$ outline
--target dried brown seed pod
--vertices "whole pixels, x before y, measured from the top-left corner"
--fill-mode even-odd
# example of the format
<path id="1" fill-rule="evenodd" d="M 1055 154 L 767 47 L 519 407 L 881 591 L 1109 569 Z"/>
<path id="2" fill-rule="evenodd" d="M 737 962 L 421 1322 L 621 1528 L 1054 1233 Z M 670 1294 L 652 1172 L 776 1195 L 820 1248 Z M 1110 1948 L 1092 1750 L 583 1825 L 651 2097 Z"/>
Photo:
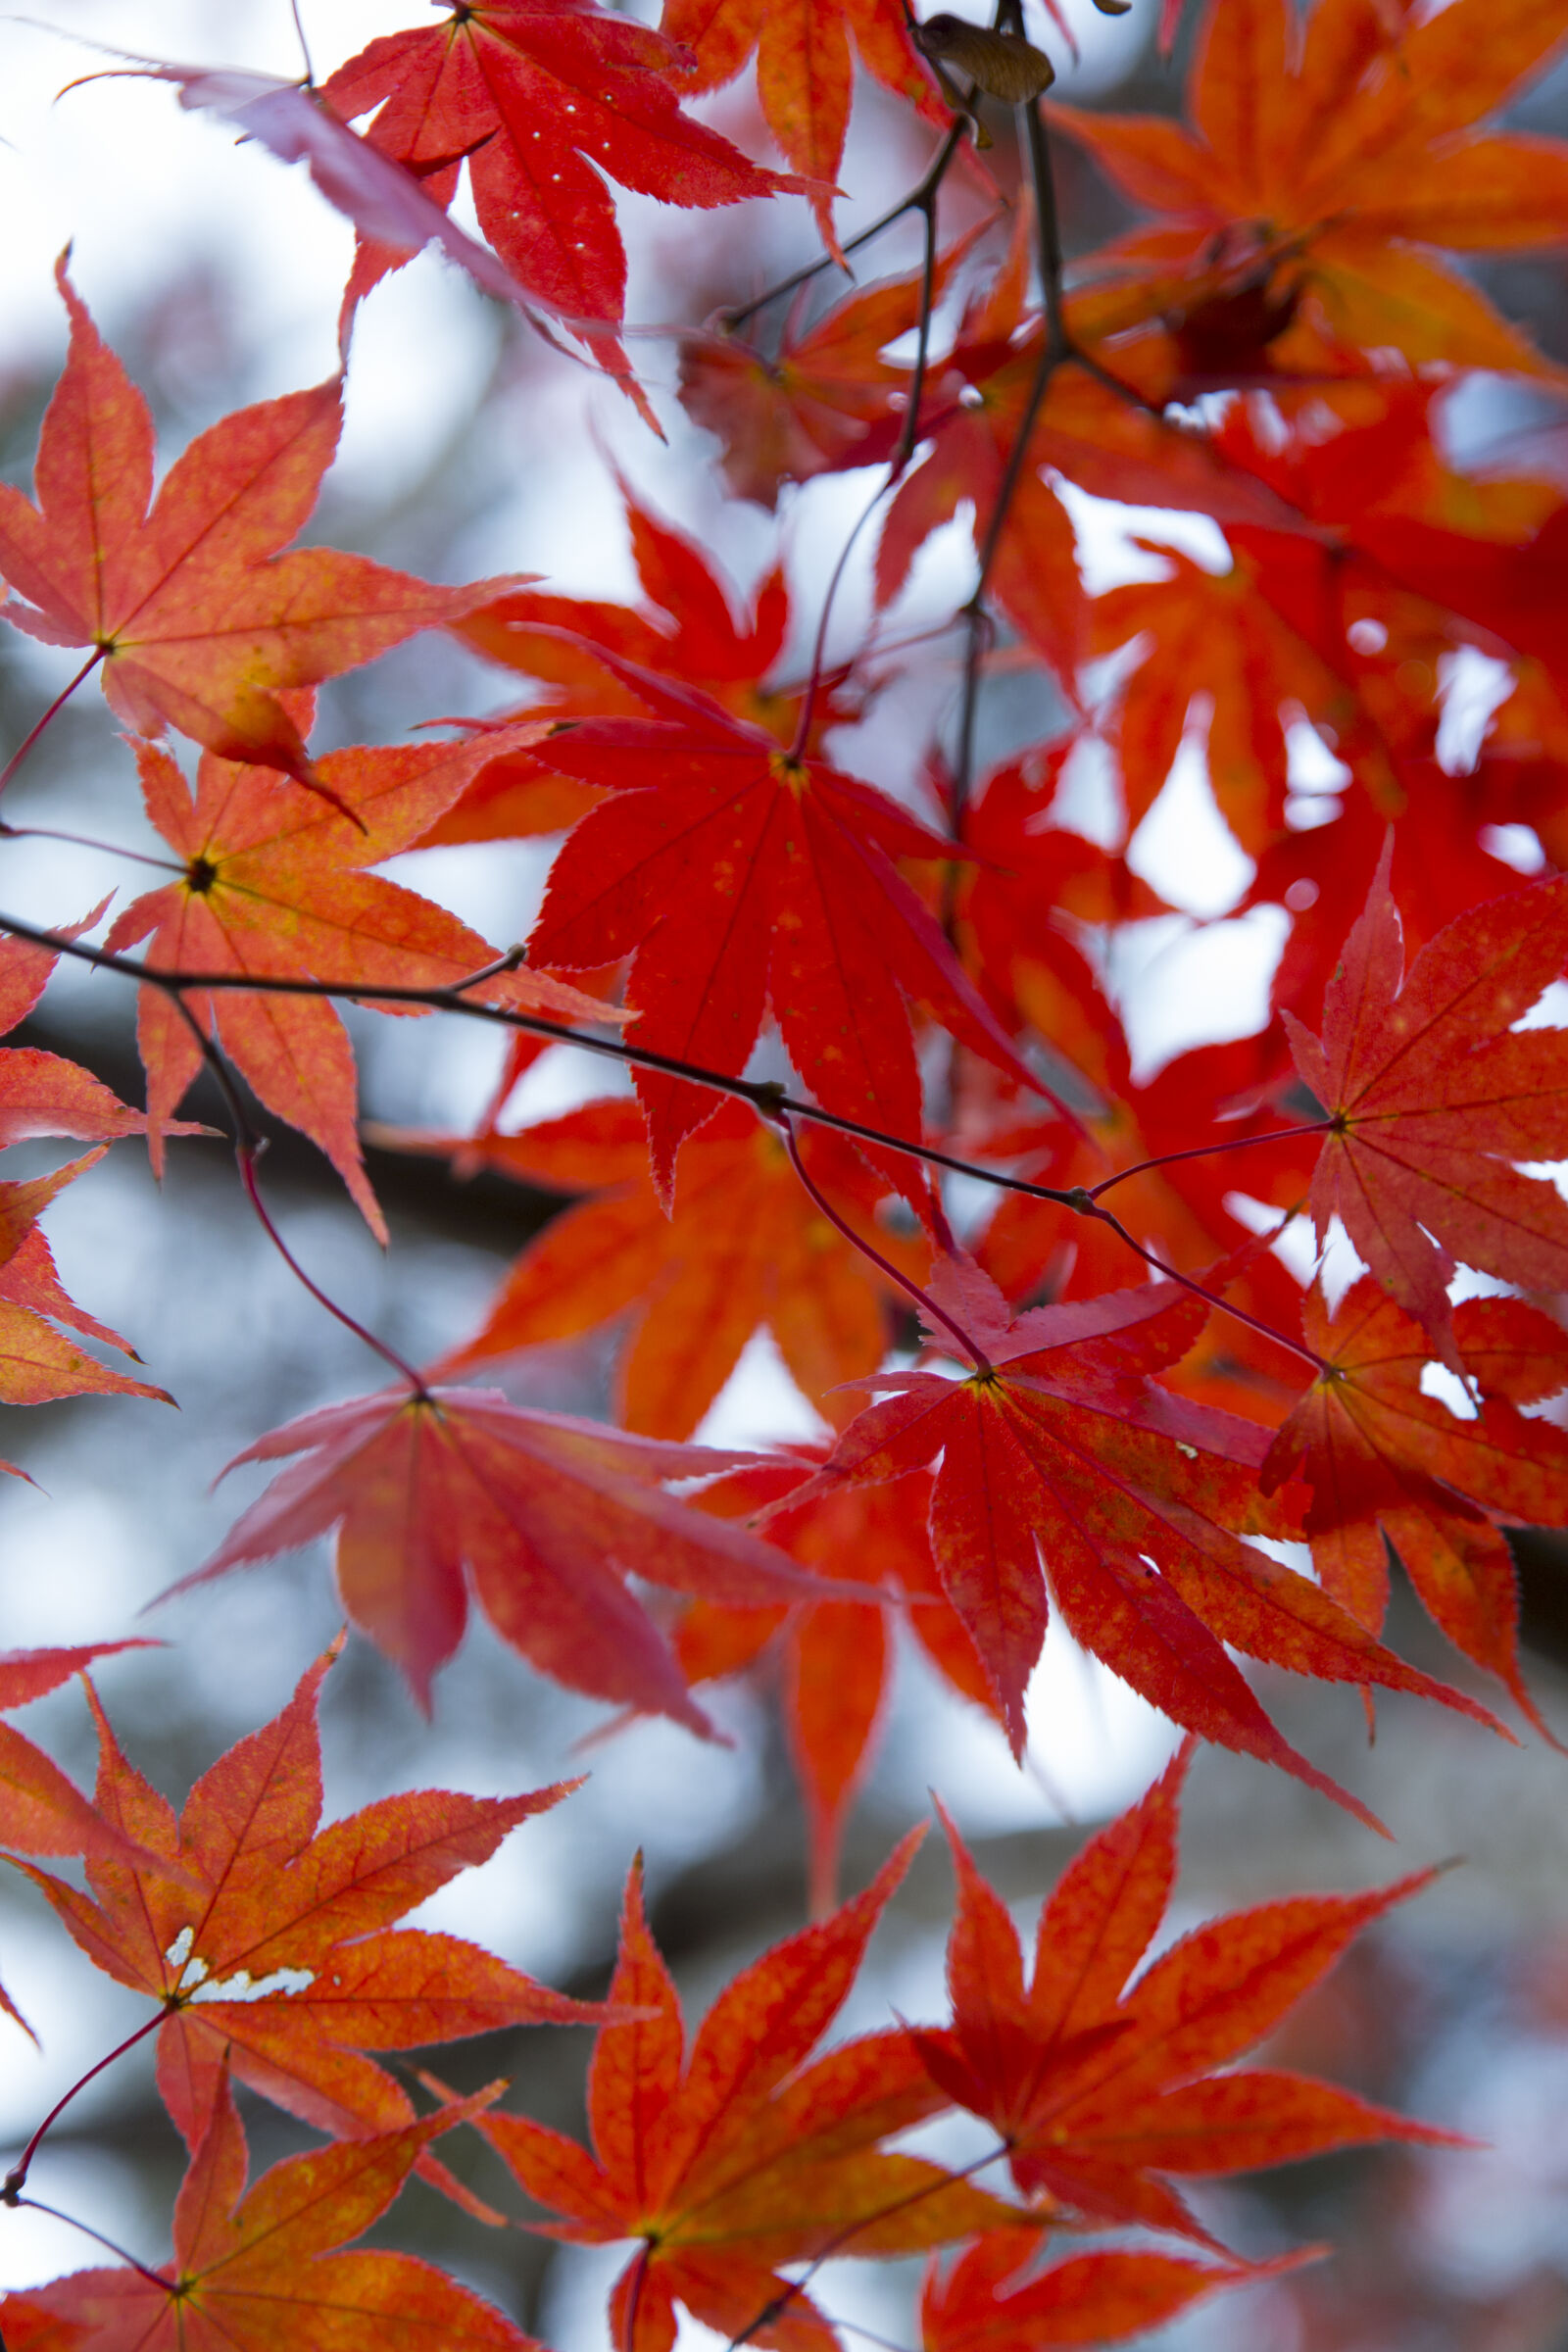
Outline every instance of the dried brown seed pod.
<path id="1" fill-rule="evenodd" d="M 935 66 L 951 103 L 962 106 L 954 96 L 943 69 L 953 68 L 968 75 L 978 91 L 1012 104 L 1025 103 L 1039 96 L 1055 78 L 1050 59 L 1021 36 L 978 25 L 944 12 L 911 28 L 913 43 Z M 1130 5 L 1130 0 L 1110 0 L 1115 9 Z"/>

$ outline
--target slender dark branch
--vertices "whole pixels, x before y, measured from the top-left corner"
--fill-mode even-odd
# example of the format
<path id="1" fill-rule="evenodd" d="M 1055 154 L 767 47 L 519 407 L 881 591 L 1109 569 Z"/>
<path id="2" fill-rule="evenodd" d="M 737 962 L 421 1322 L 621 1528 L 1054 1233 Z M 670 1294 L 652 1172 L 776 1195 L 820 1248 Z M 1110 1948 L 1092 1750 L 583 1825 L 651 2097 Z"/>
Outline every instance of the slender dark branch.
<path id="1" fill-rule="evenodd" d="M 26 2201 L 21 2196 L 32 2163 L 45 2136 L 63 2112 L 91 2082 L 162 2024 L 165 2013 L 161 2008 L 95 2064 L 61 2096 L 32 2133 L 16 2165 L 8 2172 L 0 2188 L 0 2203 L 11 2207 Z"/>
<path id="2" fill-rule="evenodd" d="M 242 1149 L 237 1154 L 242 1184 L 254 1212 L 276 1250 L 304 1288 L 323 1309 L 388 1364 L 408 1384 L 416 1400 L 425 1400 L 429 1394 L 419 1374 L 401 1353 L 370 1331 L 320 1288 L 300 1263 L 283 1240 L 261 1196 L 256 1170 L 256 1153 Z"/>
<path id="3" fill-rule="evenodd" d="M 990 1374 L 994 1367 L 969 1333 L 923 1289 L 854 1229 L 823 1193 L 806 1167 L 791 1117 L 781 1112 L 776 1123 L 784 1138 L 794 1171 L 815 1204 L 837 1231 L 892 1283 L 904 1291 L 928 1318 L 944 1326 L 981 1374 Z"/>
<path id="4" fill-rule="evenodd" d="M 960 840 L 973 781 L 975 728 L 982 662 L 993 633 L 985 596 L 1016 492 L 1027 463 L 1033 431 L 1053 376 L 1069 351 L 1062 310 L 1062 262 L 1058 218 L 1047 136 L 1036 100 L 1018 109 L 1030 165 L 1035 206 L 1038 270 L 1041 281 L 1044 324 L 1039 361 L 983 537 L 979 540 L 976 586 L 964 611 L 968 630 L 952 791 L 952 826 Z M 950 866 L 944 893 L 944 926 L 951 934 L 956 891 L 956 871 Z"/>
<path id="5" fill-rule="evenodd" d="M 61 710 L 103 659 L 107 648 L 98 647 L 54 700 L 30 729 L 0 774 L 0 794 L 4 791 L 25 760 L 31 750 Z"/>
<path id="6" fill-rule="evenodd" d="M 303 23 L 300 0 L 290 0 L 292 18 L 304 64 L 304 87 L 308 90 L 313 90 L 315 86 L 314 71 L 311 53 Z"/>
<path id="7" fill-rule="evenodd" d="M 918 185 L 876 220 L 840 247 L 845 258 L 871 242 L 912 210 L 931 205 L 953 162 L 968 123 L 960 118 L 953 123 Z M 719 315 L 726 328 L 733 330 L 777 299 L 797 289 L 837 265 L 835 256 L 823 253 L 817 260 L 791 273 L 746 305 L 722 311 Z"/>
<path id="8" fill-rule="evenodd" d="M 263 1231 L 301 1285 L 319 1305 L 408 1382 L 416 1397 L 428 1394 L 419 1375 L 403 1356 L 335 1301 L 308 1274 L 283 1240 L 262 1197 L 256 1168 L 269 1140 L 256 1130 L 225 1058 L 215 1040 L 208 1035 L 179 989 L 167 992 L 197 1044 L 206 1064 L 222 1093 L 233 1130 L 234 1152 L 242 1188 Z"/>
<path id="9" fill-rule="evenodd" d="M 1331 1131 L 1334 1122 L 1325 1118 L 1286 1130 L 1271 1131 L 1266 1134 L 1232 1138 L 1154 1156 L 1118 1171 L 1087 1190 L 1089 1199 L 1096 1201 L 1111 1188 L 1137 1175 L 1187 1160 L 1294 1139 L 1298 1136 Z"/>
<path id="10" fill-rule="evenodd" d="M 62 2210 L 35 2198 L 20 2196 L 11 2201 L 16 2207 L 37 2211 L 76 2230 L 104 2247 L 167 2296 L 173 2291 L 170 2279 L 143 2263 L 126 2249 L 92 2226 Z"/>
<path id="11" fill-rule="evenodd" d="M 1328 1368 L 1325 1359 L 1310 1348 L 1206 1289 L 1199 1281 L 1164 1262 L 1156 1253 L 1138 1241 L 1114 1213 L 1098 1205 L 1086 1192 L 1082 1197 L 1085 1212 L 1107 1224 L 1130 1249 L 1162 1278 L 1172 1281 L 1205 1302 L 1208 1307 L 1220 1311 L 1312 1365 L 1320 1373 Z"/>
<path id="12" fill-rule="evenodd" d="M 408 1004 L 453 1012 L 575 1047 L 629 1067 L 651 1069 L 745 1102 L 772 1124 L 784 1113 L 863 1143 L 1107 1223 L 1152 1267 L 1292 1351 L 1319 1362 L 1297 1343 L 1209 1293 L 1137 1243 L 1111 1212 L 1099 1206 L 1083 1187 L 1057 1188 L 986 1167 L 937 1147 L 892 1134 L 786 1093 L 776 1082 L 734 1077 L 677 1057 L 578 1031 L 566 1023 L 473 1002 L 459 992 L 468 981 L 452 988 L 379 987 L 263 976 L 158 971 L 132 958 L 83 944 L 0 913 L 0 930 L 178 997 L 185 991 L 249 991 L 335 1001 Z M 416 1376 L 397 1359 L 389 1358 L 418 1388 Z M 387 1355 L 380 1344 L 360 1331 L 371 1347 Z"/>
<path id="13" fill-rule="evenodd" d="M 45 838 L 86 848 L 99 853 L 142 863 L 167 872 L 178 873 L 184 870 L 179 861 L 167 859 L 74 832 L 45 826 L 13 825 L 0 819 L 0 839 Z"/>

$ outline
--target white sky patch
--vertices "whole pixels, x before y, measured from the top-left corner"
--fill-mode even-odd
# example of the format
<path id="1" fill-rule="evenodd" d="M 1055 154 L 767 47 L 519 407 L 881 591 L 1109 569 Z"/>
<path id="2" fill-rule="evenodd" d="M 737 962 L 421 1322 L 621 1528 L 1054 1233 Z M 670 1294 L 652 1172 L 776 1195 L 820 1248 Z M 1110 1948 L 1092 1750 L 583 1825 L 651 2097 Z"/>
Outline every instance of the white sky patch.
<path id="1" fill-rule="evenodd" d="M 1223 1205 L 1228 1214 L 1254 1236 L 1277 1235 L 1270 1245 L 1271 1252 L 1303 1287 L 1310 1282 L 1318 1254 L 1310 1220 L 1298 1215 L 1276 1233 L 1282 1221 L 1280 1207 L 1236 1190 L 1224 1196 Z"/>
<path id="2" fill-rule="evenodd" d="M 1257 870 L 1229 828 L 1213 795 L 1206 756 L 1206 739 L 1212 716 L 1212 700 L 1205 695 L 1196 699 L 1169 776 L 1134 834 L 1126 855 L 1129 867 L 1174 906 L 1202 919 L 1227 914 L 1241 901 Z"/>
<path id="3" fill-rule="evenodd" d="M 1340 1218 L 1336 1215 L 1331 1218 L 1325 1241 L 1320 1272 L 1321 1286 L 1331 1315 L 1337 1314 L 1343 1298 L 1357 1280 L 1369 1270 L 1357 1251 Z"/>
<path id="4" fill-rule="evenodd" d="M 1200 924 L 1182 914 L 1125 926 L 1112 943 L 1112 984 L 1132 1051 L 1134 1084 L 1146 1085 L 1171 1058 L 1202 1043 L 1229 1041 L 1258 1033 L 1269 1019 L 1269 988 L 1291 922 L 1283 908 L 1270 905 L 1251 907 L 1239 917 Z"/>
<path id="5" fill-rule="evenodd" d="M 1030 828 L 1054 826 L 1070 831 L 1103 849 L 1112 850 L 1121 842 L 1125 829 L 1125 813 L 1119 769 L 1108 745 L 1099 735 L 1089 734 L 1078 737 L 1063 763 L 1047 819 L 1031 820 Z"/>
<path id="6" fill-rule="evenodd" d="M 1074 526 L 1079 569 L 1087 592 L 1098 596 L 1116 586 L 1168 578 L 1174 568 L 1167 561 L 1135 543 L 1140 539 L 1174 548 L 1213 576 L 1224 576 L 1234 567 L 1231 551 L 1219 524 L 1210 516 L 1192 512 L 1129 505 L 1096 496 L 1053 473 L 1052 482 Z"/>
<path id="7" fill-rule="evenodd" d="M 692 1444 L 730 1448 L 804 1441 L 818 1441 L 830 1435 L 826 1424 L 794 1383 L 771 1332 L 764 1327 L 753 1332 L 724 1387 L 694 1433 Z"/>
<path id="8" fill-rule="evenodd" d="M 1438 660 L 1438 687 L 1441 714 L 1435 749 L 1438 764 L 1449 775 L 1473 773 L 1495 712 L 1512 691 L 1515 677 L 1510 665 L 1467 645 Z"/>
<path id="9" fill-rule="evenodd" d="M 1539 836 L 1531 826 L 1519 822 L 1484 826 L 1479 835 L 1480 845 L 1486 853 L 1527 878 L 1541 874 L 1548 861 Z"/>
<path id="10" fill-rule="evenodd" d="M 1568 1029 L 1568 982 L 1559 979 L 1549 984 L 1539 999 L 1512 1027 L 1515 1032 L 1545 1028 L 1550 1029 Z"/>
<path id="11" fill-rule="evenodd" d="M 1442 1363 L 1430 1361 L 1423 1365 L 1419 1384 L 1421 1393 L 1442 1402 L 1458 1419 L 1472 1422 L 1478 1418 L 1478 1409 L 1474 1398 L 1459 1376 Z"/>

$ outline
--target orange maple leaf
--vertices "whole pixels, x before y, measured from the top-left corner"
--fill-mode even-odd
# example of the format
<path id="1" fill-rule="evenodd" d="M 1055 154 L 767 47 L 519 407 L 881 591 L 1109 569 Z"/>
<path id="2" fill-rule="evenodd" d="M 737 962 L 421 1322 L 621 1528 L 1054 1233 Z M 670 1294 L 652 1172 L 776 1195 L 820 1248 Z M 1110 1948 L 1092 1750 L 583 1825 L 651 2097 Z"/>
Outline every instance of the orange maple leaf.
<path id="1" fill-rule="evenodd" d="M 71 317 L 70 357 L 43 422 L 35 467 L 36 508 L 15 487 L 0 483 L 0 577 L 28 602 L 0 604 L 0 617 L 48 644 L 93 647 L 111 707 L 140 735 L 157 736 L 170 724 L 224 758 L 264 762 L 315 783 L 304 742 L 276 690 L 321 680 L 363 663 L 419 630 L 449 622 L 498 592 L 499 580 L 460 589 L 432 586 L 360 557 L 320 548 L 278 554 L 308 520 L 342 423 L 340 380 L 236 412 L 189 444 L 152 502 L 154 444 L 150 412 L 69 282 L 63 258 L 56 276 Z"/>
<path id="2" fill-rule="evenodd" d="M 522 2023 L 593 2021 L 604 2013 L 550 1990 L 475 1946 L 446 1935 L 393 1928 L 399 1917 L 464 1869 L 486 1861 L 512 1828 L 569 1793 L 564 1785 L 502 1800 L 426 1790 L 384 1798 L 324 1829 L 317 1695 L 341 1641 L 309 1670 L 277 1719 L 236 1744 L 197 1782 L 179 1816 L 124 1758 L 101 1710 L 96 1811 L 114 1834 L 143 1850 L 136 1862 L 89 1854 L 87 1892 L 19 1861 L 95 1966 L 162 2005 L 157 2075 L 165 2104 L 190 2146 L 200 2144 L 226 2097 L 226 2072 L 318 2128 L 352 2139 L 405 2127 L 414 2113 L 405 2090 L 364 2051 L 406 2048 Z"/>
<path id="3" fill-rule="evenodd" d="M 616 1418 L 635 1432 L 675 1441 L 690 1435 L 720 1391 L 756 1329 L 769 1328 L 798 1386 L 831 1421 L 853 1415 L 857 1401 L 835 1391 L 875 1371 L 891 1336 L 887 1307 L 894 1287 L 831 1226 L 799 1184 L 777 1134 L 743 1104 L 727 1104 L 681 1148 L 673 1207 L 666 1217 L 649 1176 L 645 1123 L 634 1102 L 601 1101 L 534 1127 L 463 1139 L 377 1128 L 380 1143 L 451 1154 L 463 1167 L 482 1166 L 552 1188 L 596 1189 L 598 1197 L 557 1217 L 515 1261 L 477 1335 L 440 1359 L 443 1378 L 532 1346 L 574 1336 L 630 1310 L 634 1327 L 616 1373 Z M 844 1140 L 808 1127 L 800 1139 L 804 1158 L 846 1216 L 874 1238 L 878 1250 L 919 1270 L 926 1254 L 875 1227 L 874 1210 L 886 1188 Z"/>
<path id="4" fill-rule="evenodd" d="M 1421 21 L 1355 0 L 1324 0 L 1301 21 L 1285 0 L 1214 0 L 1201 34 L 1187 96 L 1193 130 L 1161 117 L 1093 114 L 1048 104 L 1052 122 L 1089 150 L 1129 196 L 1170 218 L 1170 225 L 1127 234 L 1093 259 L 1132 272 L 1201 274 L 1219 253 L 1250 270 L 1249 288 L 1282 300 L 1274 325 L 1288 331 L 1291 294 L 1303 291 L 1332 337 L 1368 350 L 1396 347 L 1411 361 L 1549 373 L 1526 336 L 1501 318 L 1482 293 L 1439 259 L 1436 249 L 1494 253 L 1559 241 L 1568 222 L 1568 145 L 1547 138 L 1481 132 L 1474 127 L 1547 65 L 1566 28 L 1561 11 L 1531 0 L 1463 0 Z M 1285 330 L 1272 351 L 1288 358 L 1291 336 Z M 1315 365 L 1321 336 L 1304 346 Z"/>
<path id="5" fill-rule="evenodd" d="M 779 2277 L 779 2266 L 837 2253 L 897 2256 L 1019 2220 L 1017 2211 L 925 2159 L 881 2152 L 876 2144 L 946 2105 L 905 2033 L 871 2034 L 808 2058 L 850 1990 L 870 1936 L 919 1838 L 912 1832 L 868 1888 L 828 1919 L 773 1947 L 730 1984 L 711 2006 L 688 2052 L 678 1994 L 644 1918 L 640 1864 L 629 1878 L 612 2002 L 653 2015 L 600 2032 L 589 2079 L 589 2121 L 595 2153 L 530 2119 L 498 2112 L 479 2124 L 531 2196 L 566 2219 L 534 2226 L 547 2234 L 588 2244 L 641 2237 L 644 2244 L 611 2294 L 612 2332 L 619 2352 L 670 2352 L 677 2301 L 719 2332 L 791 2352 L 835 2352 L 837 2338 L 803 2287 Z"/>
<path id="6" fill-rule="evenodd" d="M 1213 2242 L 1163 2175 L 1227 2175 L 1384 2138 L 1457 2145 L 1450 2133 L 1405 2120 L 1326 2083 L 1273 2071 L 1215 2072 L 1267 2035 L 1362 1929 L 1431 1882 L 1430 1870 L 1359 1896 L 1288 1898 L 1207 1923 L 1163 1952 L 1125 1989 L 1163 1917 L 1175 1876 L 1178 1799 L 1192 1740 L 1147 1796 L 1085 1845 L 1041 1910 L 1032 1982 L 1025 1984 L 1018 1930 L 950 1824 L 958 1904 L 947 1962 L 954 2027 L 913 2035 L 945 2091 L 1004 2135 L 1014 2180 L 1027 2193 L 1058 2200 L 1101 2223 L 1139 2223 Z"/>
<path id="7" fill-rule="evenodd" d="M 457 743 L 345 750 L 324 756 L 317 772 L 327 796 L 306 797 L 272 768 L 203 756 L 194 798 L 173 760 L 161 747 L 137 746 L 147 814 L 184 864 L 178 879 L 134 901 L 112 925 L 105 945 L 116 953 L 153 934 L 145 958 L 154 969 L 446 988 L 496 960 L 495 950 L 448 910 L 365 868 L 409 848 L 461 794 L 498 746 L 487 736 Z M 311 1137 L 330 1158 L 379 1241 L 389 1237 L 364 1168 L 358 1133 L 353 1050 L 341 1018 L 326 1001 L 279 994 L 189 991 L 183 1000 L 197 1022 L 222 1045 L 264 1103 Z M 162 1128 L 202 1066 L 201 1043 L 169 995 L 150 987 L 142 993 L 137 1035 L 148 1075 L 153 1162 L 162 1171 Z M 607 1006 L 544 973 L 502 972 L 472 992 L 475 1000 L 562 1018 L 615 1019 Z M 507 731 L 514 744 L 535 741 L 542 729 L 536 721 Z M 306 698 L 288 697 L 284 715 L 307 715 Z M 424 1006 L 381 1004 L 380 1010 L 420 1013 Z"/>
<path id="8" fill-rule="evenodd" d="M 334 2250 L 363 2233 L 387 2209 L 433 2137 L 478 2114 L 492 2090 L 391 2132 L 289 2158 L 264 2174 L 246 2193 L 248 2146 L 226 2079 L 220 2077 L 210 2122 L 196 2147 L 175 2206 L 172 2262 L 161 2272 L 126 2267 L 80 2272 L 0 2302 L 5 2340 L 30 2352 L 73 2352 L 88 2344 L 131 2352 L 412 2352 L 424 2345 L 446 2352 L 540 2352 L 538 2347 L 498 2311 L 428 2263 L 395 2252 L 339 2253 Z"/>
<path id="9" fill-rule="evenodd" d="M 1045 2347 L 1100 2345 L 1159 2327 L 1209 2293 L 1254 2282 L 1281 2268 L 1295 2267 L 1296 2258 L 1255 2266 L 1202 2264 L 1165 2253 L 1116 2250 L 1077 2255 L 1038 2273 L 1040 2234 L 1012 2230 L 987 2233 L 947 2268 L 933 2256 L 922 2290 L 920 2313 L 922 2352 L 1045 2352 Z"/>

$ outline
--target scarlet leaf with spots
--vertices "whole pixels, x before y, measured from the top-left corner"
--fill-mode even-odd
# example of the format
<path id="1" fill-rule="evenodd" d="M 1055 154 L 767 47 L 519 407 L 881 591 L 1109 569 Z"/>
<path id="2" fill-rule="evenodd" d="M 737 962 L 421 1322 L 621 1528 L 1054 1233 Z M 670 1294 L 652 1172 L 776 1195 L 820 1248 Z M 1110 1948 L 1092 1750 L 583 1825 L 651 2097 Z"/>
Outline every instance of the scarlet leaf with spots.
<path id="1" fill-rule="evenodd" d="M 843 1480 L 855 1485 L 901 1477 L 941 1457 L 929 1511 L 932 1544 L 943 1586 L 987 1669 L 1016 1754 L 1025 1744 L 1024 1690 L 1043 1644 L 1052 1600 L 1074 1638 L 1165 1713 L 1205 1739 L 1275 1763 L 1371 1818 L 1283 1739 L 1227 1654 L 1227 1647 L 1319 1678 L 1417 1691 L 1477 1715 L 1475 1703 L 1401 1663 L 1315 1585 L 1241 1539 L 1272 1528 L 1256 1485 L 1269 1443 L 1265 1430 L 1164 1389 L 1152 1376 L 1179 1362 L 1202 1332 L 1205 1307 L 1169 1282 L 1033 1310 L 1013 1321 L 997 1287 L 970 1262 L 940 1267 L 931 1295 L 967 1331 L 982 1361 L 959 1381 L 922 1370 L 877 1375 L 885 1396 L 849 1426 L 817 1479 L 790 1498 L 792 1507 Z M 952 1332 L 931 1326 L 936 1343 L 951 1349 Z"/>
<path id="2" fill-rule="evenodd" d="M 796 758 L 760 728 L 738 719 L 709 696 L 604 654 L 600 656 L 657 716 L 588 720 L 551 738 L 544 755 L 564 772 L 609 789 L 611 797 L 580 820 L 556 861 L 530 948 L 536 961 L 574 969 L 634 956 L 625 993 L 637 1047 L 740 1075 L 770 1006 L 793 1061 L 827 1108 L 917 1140 L 922 1106 L 909 1009 L 922 1002 L 962 1041 L 1036 1085 L 967 980 L 936 923 L 893 861 L 946 858 L 951 847 L 873 788 L 810 757 Z M 656 1182 L 667 1197 L 677 1145 L 713 1111 L 713 1096 L 677 1077 L 639 1068 L 635 1078 L 649 1120 Z M 907 1163 L 887 1152 L 879 1158 L 898 1185 L 921 1197 Z"/>

